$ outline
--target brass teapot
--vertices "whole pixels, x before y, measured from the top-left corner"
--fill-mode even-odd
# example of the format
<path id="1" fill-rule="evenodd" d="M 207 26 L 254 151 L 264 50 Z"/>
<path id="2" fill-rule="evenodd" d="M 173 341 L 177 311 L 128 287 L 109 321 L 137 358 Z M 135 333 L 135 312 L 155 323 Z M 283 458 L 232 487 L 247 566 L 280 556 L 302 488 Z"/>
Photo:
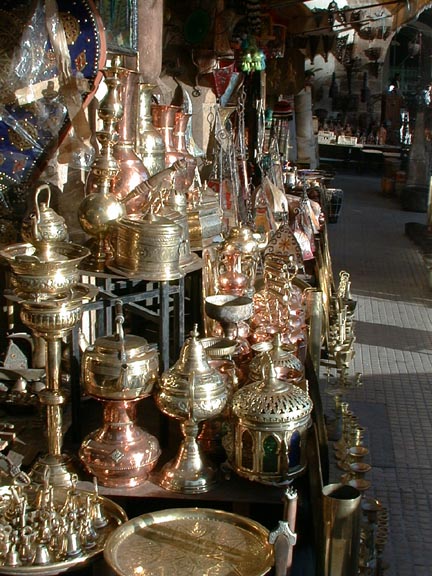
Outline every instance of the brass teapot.
<path id="1" fill-rule="evenodd" d="M 68 230 L 64 218 L 56 213 L 50 206 L 51 192 L 49 185 L 43 184 L 36 189 L 35 198 L 34 211 L 23 221 L 21 231 L 22 238 L 26 242 L 34 243 L 43 241 L 48 242 L 64 242 L 69 240 Z M 47 191 L 47 202 L 39 202 L 39 197 L 42 191 Z"/>
<path id="2" fill-rule="evenodd" d="M 86 390 L 90 395 L 107 400 L 130 400 L 144 397 L 150 394 L 153 386 L 158 376 L 158 354 L 156 350 L 150 347 L 145 338 L 129 334 L 125 335 L 123 327 L 124 319 L 121 300 L 116 302 L 116 334 L 109 336 L 103 336 L 97 339 L 94 345 L 88 346 L 82 356 L 82 380 Z"/>

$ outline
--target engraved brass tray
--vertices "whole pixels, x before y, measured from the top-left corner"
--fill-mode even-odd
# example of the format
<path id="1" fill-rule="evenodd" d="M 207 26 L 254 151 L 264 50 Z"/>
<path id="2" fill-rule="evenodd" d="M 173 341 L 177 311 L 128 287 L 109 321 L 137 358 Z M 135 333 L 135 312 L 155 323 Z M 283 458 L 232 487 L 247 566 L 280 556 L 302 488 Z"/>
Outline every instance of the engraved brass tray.
<path id="1" fill-rule="evenodd" d="M 79 555 L 67 559 L 63 561 L 53 562 L 41 565 L 26 565 L 8 566 L 0 562 L 0 575 L 26 576 L 30 575 L 47 576 L 52 576 L 66 572 L 75 568 L 81 568 L 88 562 L 103 551 L 108 537 L 115 531 L 118 526 L 124 523 L 128 520 L 126 513 L 121 507 L 111 500 L 99 494 L 98 499 L 100 503 L 101 511 L 108 521 L 107 525 L 98 530 L 98 537 L 94 547 L 85 550 Z M 11 493 L 10 486 L 0 486 L 0 515 L 4 512 L 8 505 Z M 60 506 L 66 501 L 67 495 L 67 490 L 63 488 L 55 488 L 54 497 L 54 502 L 56 506 Z M 30 507 L 36 496 L 36 487 L 30 484 L 26 490 Z M 83 499 L 92 493 L 82 490 L 78 490 L 79 494 Z"/>
<path id="2" fill-rule="evenodd" d="M 235 514 L 217 510 L 201 508 L 179 508 L 159 511 L 142 515 L 129 521 L 115 530 L 107 540 L 104 552 L 105 560 L 118 576 L 138 575 L 143 576 L 154 576 L 162 574 L 173 576 L 265 576 L 273 565 L 273 547 L 268 541 L 268 530 L 257 522 Z"/>

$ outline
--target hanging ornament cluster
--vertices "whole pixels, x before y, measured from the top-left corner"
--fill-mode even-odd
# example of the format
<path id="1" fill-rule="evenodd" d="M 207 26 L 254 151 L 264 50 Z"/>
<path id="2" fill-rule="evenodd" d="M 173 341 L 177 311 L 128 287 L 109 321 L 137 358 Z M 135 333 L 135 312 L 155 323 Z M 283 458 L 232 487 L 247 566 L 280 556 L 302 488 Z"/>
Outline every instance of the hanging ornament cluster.
<path id="1" fill-rule="evenodd" d="M 242 50 L 241 61 L 240 65 L 241 69 L 244 73 L 248 73 L 265 70 L 266 66 L 266 59 L 263 50 L 258 47 L 255 40 L 252 38 L 248 37 L 243 40 L 242 45 Z"/>

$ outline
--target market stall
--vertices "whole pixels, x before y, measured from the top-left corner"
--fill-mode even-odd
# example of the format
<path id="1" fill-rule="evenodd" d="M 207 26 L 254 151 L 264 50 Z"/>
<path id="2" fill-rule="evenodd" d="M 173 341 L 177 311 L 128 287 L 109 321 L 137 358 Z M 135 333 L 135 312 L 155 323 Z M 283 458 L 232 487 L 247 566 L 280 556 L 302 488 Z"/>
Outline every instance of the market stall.
<path id="1" fill-rule="evenodd" d="M 3 195 L 14 234 L 1 239 L 5 352 L 0 395 L 7 425 L 2 450 L 3 473 L 0 572 L 7 574 L 54 574 L 81 568 L 99 574 L 202 573 L 264 575 L 327 574 L 380 573 L 372 502 L 362 494 L 368 487 L 360 461 L 362 440 L 358 425 L 339 401 L 350 380 L 355 302 L 350 297 L 349 272 L 334 279 L 326 226 L 333 220 L 331 174 L 316 168 L 309 91 L 301 93 L 300 130 L 293 131 L 294 111 L 283 100 L 275 117 L 266 119 L 265 59 L 280 58 L 286 49 L 284 32 L 271 19 L 262 21 L 252 8 L 235 17 L 218 2 L 210 51 L 194 26 L 208 24 L 205 12 L 189 14 L 184 30 L 189 42 L 189 64 L 197 68 L 191 92 L 181 70 L 158 77 L 158 61 L 131 32 L 126 41 L 120 31 L 135 31 L 135 20 L 100 3 L 110 42 L 106 51 L 104 29 L 97 27 L 98 64 L 91 78 L 99 87 L 90 107 L 88 93 L 73 93 L 73 109 L 61 65 L 86 61 L 87 51 L 75 55 L 80 29 L 89 19 L 52 2 L 39 5 L 49 35 L 40 45 L 57 62 L 51 74 L 60 82 L 54 99 L 65 104 L 64 127 L 56 131 L 57 145 L 46 145 L 34 169 L 23 169 L 19 182 L 8 183 L 15 171 L 4 164 Z M 319 385 L 322 365 L 337 376 L 335 409 L 344 426 L 338 449 L 344 472 L 340 485 L 328 486 L 330 459 Z M 202 99 L 206 90 L 208 134 L 195 132 Z M 17 183 L 29 208 L 23 218 L 17 209 Z M 294 138 L 301 140 L 302 162 L 290 159 Z M 164 30 L 167 35 L 177 28 L 179 13 L 173 10 Z M 101 21 L 94 4 L 85 2 L 92 23 Z M 66 68 L 75 80 L 86 74 L 73 66 Z M 25 128 L 9 121 L 8 135 Z M 32 111 L 46 100 L 33 95 Z M 345 546 L 338 545 L 338 531 L 343 530 Z M 36 83 L 31 76 L 26 87 L 29 93 Z M 17 123 L 19 109 L 9 108 Z"/>

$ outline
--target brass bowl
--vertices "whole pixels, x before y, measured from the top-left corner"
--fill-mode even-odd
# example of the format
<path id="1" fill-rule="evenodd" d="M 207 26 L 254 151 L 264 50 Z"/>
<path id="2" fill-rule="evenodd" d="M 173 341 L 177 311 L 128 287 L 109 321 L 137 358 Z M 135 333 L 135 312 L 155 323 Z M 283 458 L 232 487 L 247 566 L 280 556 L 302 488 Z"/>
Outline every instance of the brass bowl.
<path id="1" fill-rule="evenodd" d="M 8 262 L 13 272 L 12 284 L 16 290 L 23 294 L 27 294 L 29 299 L 41 299 L 62 293 L 66 291 L 79 281 L 79 272 L 78 267 L 81 261 L 90 254 L 89 249 L 73 243 L 61 242 L 53 242 L 48 244 L 34 245 L 30 243 L 23 243 L 13 244 L 0 251 L 0 255 Z"/>

